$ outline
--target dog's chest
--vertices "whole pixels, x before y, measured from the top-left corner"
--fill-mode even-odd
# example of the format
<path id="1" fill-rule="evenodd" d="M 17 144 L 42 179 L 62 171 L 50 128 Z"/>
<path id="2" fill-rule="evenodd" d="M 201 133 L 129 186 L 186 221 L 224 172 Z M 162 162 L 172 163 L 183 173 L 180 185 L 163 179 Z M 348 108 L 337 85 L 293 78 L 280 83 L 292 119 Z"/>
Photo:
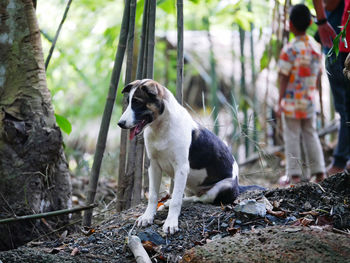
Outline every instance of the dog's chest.
<path id="1" fill-rule="evenodd" d="M 173 176 L 174 172 L 174 165 L 176 162 L 176 157 L 174 154 L 174 152 L 169 150 L 169 144 L 163 141 L 162 143 L 159 142 L 155 143 L 147 144 L 147 151 L 151 159 L 156 161 L 162 170 L 170 176 Z"/>

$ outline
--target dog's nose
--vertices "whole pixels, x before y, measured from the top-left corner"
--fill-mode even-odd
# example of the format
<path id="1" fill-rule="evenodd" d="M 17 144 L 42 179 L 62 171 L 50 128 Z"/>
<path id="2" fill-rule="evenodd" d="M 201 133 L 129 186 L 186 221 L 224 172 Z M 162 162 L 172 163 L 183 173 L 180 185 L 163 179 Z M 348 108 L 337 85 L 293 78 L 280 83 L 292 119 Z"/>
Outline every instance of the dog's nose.
<path id="1" fill-rule="evenodd" d="M 124 129 L 127 127 L 125 126 L 126 122 L 125 120 L 121 120 L 118 122 L 118 126 Z"/>

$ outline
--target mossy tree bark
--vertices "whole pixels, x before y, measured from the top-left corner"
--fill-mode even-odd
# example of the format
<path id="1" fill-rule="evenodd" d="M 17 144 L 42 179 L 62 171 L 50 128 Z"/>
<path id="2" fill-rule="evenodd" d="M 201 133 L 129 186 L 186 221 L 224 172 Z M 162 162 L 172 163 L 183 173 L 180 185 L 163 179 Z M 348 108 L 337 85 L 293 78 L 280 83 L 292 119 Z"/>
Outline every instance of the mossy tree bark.
<path id="1" fill-rule="evenodd" d="M 62 144 L 62 135 L 60 129 L 56 126 L 50 93 L 47 88 L 40 33 L 36 18 L 32 0 L 0 0 L 0 7 L 0 218 L 24 215 L 62 209 L 70 207 L 70 199 L 71 187 L 68 166 L 64 156 Z M 13 248 L 28 241 L 40 233 L 40 221 L 34 220 L 0 226 L 0 250 Z"/>

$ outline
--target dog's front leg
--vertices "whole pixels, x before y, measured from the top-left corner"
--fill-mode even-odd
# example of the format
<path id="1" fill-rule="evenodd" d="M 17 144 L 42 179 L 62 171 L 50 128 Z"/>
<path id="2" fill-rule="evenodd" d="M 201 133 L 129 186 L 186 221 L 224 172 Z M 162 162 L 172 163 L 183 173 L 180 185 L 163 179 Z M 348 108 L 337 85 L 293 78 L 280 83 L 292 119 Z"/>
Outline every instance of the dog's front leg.
<path id="1" fill-rule="evenodd" d="M 162 176 L 161 170 L 158 164 L 153 160 L 150 161 L 149 174 L 149 195 L 148 204 L 146 210 L 143 215 L 138 218 L 137 221 L 137 225 L 140 226 L 146 226 L 153 223 L 154 215 L 155 217 L 158 201 L 158 196 L 161 180 L 161 174 Z"/>
<path id="2" fill-rule="evenodd" d="M 189 171 L 189 165 L 187 164 L 181 167 L 175 168 L 174 183 L 174 187 L 172 195 L 172 200 L 171 198 L 169 209 L 168 216 L 163 226 L 163 231 L 166 233 L 174 234 L 175 232 L 179 230 L 178 227 L 178 218 L 180 214 L 181 210 L 182 201 L 184 192 L 186 186 L 187 178 Z"/>

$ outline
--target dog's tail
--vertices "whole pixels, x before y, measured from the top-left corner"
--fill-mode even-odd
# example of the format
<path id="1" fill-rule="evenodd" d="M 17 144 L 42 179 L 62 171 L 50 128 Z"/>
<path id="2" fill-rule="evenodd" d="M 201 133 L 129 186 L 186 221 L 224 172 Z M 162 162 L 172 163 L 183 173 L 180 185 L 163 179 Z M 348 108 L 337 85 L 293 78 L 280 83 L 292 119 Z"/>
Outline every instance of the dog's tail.
<path id="1" fill-rule="evenodd" d="M 239 185 L 238 188 L 239 190 L 239 194 L 243 193 L 247 191 L 251 191 L 256 190 L 262 191 L 267 190 L 263 187 L 255 185 L 251 185 L 245 186 Z"/>

